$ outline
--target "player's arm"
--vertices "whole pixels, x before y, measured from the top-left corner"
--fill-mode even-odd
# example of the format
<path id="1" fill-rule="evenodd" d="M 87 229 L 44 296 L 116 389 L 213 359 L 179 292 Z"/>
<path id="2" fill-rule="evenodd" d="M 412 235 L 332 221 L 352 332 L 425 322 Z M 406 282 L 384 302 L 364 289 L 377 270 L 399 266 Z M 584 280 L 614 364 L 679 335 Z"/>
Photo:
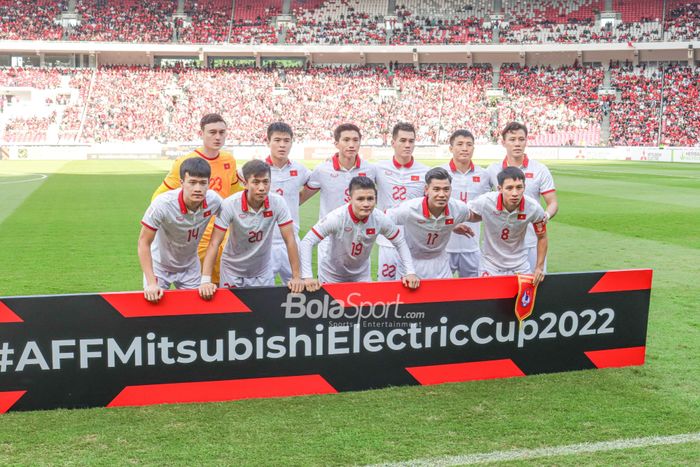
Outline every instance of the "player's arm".
<path id="1" fill-rule="evenodd" d="M 462 235 L 466 236 L 470 238 L 474 236 L 475 233 L 470 226 L 465 223 L 470 219 L 472 211 L 465 205 L 463 204 L 456 204 L 457 214 L 455 219 L 458 223 L 451 232 Z"/>
<path id="2" fill-rule="evenodd" d="M 318 189 L 311 188 L 308 186 L 306 184 L 300 192 L 299 199 L 299 204 L 301 205 L 304 203 L 313 196 L 320 190 Z"/>
<path id="3" fill-rule="evenodd" d="M 544 272 L 545 262 L 548 246 L 548 240 L 546 228 L 546 222 L 544 219 L 538 222 L 533 223 L 536 235 L 537 235 L 537 255 L 535 269 L 533 273 L 534 279 L 533 284 L 536 286 L 543 281 L 545 276 Z"/>
<path id="4" fill-rule="evenodd" d="M 178 158 L 172 165 L 170 170 L 163 181 L 153 194 L 151 201 L 152 201 L 159 195 L 166 192 L 180 187 L 180 179 L 179 172 L 182 159 Z"/>
<path id="5" fill-rule="evenodd" d="M 301 277 L 299 253 L 294 232 L 293 222 L 290 222 L 279 227 L 281 235 L 286 245 L 292 273 L 292 277 L 288 284 L 287 284 L 292 293 L 302 293 L 305 287 L 305 284 Z"/>
<path id="6" fill-rule="evenodd" d="M 162 298 L 164 291 L 158 286 L 157 279 L 154 273 L 151 251 L 151 246 L 155 238 L 156 231 L 143 225 L 138 240 L 138 254 L 141 267 L 145 277 L 146 283 L 144 287 L 144 293 L 145 299 L 151 302 L 157 302 Z"/>
<path id="7" fill-rule="evenodd" d="M 229 196 L 241 191 L 243 191 L 245 188 L 242 182 L 242 178 L 238 172 L 239 171 L 233 171 L 235 172 L 235 176 L 232 180 L 230 188 Z"/>
<path id="8" fill-rule="evenodd" d="M 309 230 L 301 242 L 300 247 L 301 277 L 304 282 L 306 290 L 310 292 L 314 292 L 320 288 L 320 284 L 318 280 L 314 278 L 312 264 L 312 257 L 313 247 L 319 243 L 324 237 L 319 231 L 319 225 L 317 224 Z"/>
<path id="9" fill-rule="evenodd" d="M 393 233 L 387 232 L 390 235 L 384 234 L 396 249 L 402 263 L 406 270 L 406 275 L 401 279 L 404 286 L 414 290 L 420 286 L 420 278 L 416 275 L 414 266 L 410 251 L 403 235 L 400 229 L 394 225 Z"/>
<path id="10" fill-rule="evenodd" d="M 541 195 L 544 199 L 546 204 L 545 213 L 545 222 L 549 221 L 552 218 L 557 214 L 558 210 L 558 202 L 557 197 L 555 191 L 550 191 Z"/>
<path id="11" fill-rule="evenodd" d="M 212 298 L 218 285 L 212 283 L 211 278 L 219 248 L 219 247 L 223 240 L 227 229 L 223 229 L 215 224 L 212 233 L 209 244 L 206 251 L 202 267 L 202 272 L 201 283 L 199 289 L 199 294 L 203 299 L 208 300 Z"/>

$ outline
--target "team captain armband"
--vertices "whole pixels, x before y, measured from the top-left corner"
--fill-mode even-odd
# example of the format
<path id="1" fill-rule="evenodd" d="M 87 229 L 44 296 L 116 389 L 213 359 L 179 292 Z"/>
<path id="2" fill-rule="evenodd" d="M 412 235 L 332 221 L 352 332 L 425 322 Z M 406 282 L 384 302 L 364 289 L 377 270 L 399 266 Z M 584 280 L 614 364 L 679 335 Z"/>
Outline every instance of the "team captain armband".
<path id="1" fill-rule="evenodd" d="M 544 219 L 540 221 L 533 223 L 534 229 L 536 234 L 540 235 L 546 233 L 547 228 L 546 226 L 546 222 Z"/>

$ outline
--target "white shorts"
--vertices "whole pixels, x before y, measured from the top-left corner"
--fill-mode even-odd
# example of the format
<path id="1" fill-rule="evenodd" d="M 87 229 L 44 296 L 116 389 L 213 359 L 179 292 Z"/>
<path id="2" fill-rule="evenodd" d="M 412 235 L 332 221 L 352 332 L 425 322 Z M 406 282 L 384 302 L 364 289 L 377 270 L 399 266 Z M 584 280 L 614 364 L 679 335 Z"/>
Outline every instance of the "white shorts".
<path id="1" fill-rule="evenodd" d="M 336 283 L 353 282 L 371 282 L 371 277 L 369 272 L 356 276 L 341 277 L 337 276 L 334 277 L 326 276 L 320 271 L 319 272 L 318 280 L 322 284 Z"/>
<path id="2" fill-rule="evenodd" d="M 220 282 L 219 286 L 223 288 L 259 287 L 266 286 L 275 286 L 274 275 L 271 270 L 263 275 L 254 277 L 241 277 L 233 275 L 222 270 L 220 274 Z"/>
<path id="3" fill-rule="evenodd" d="M 378 271 L 377 270 L 378 281 L 391 281 L 400 280 L 405 274 L 403 266 L 400 257 L 396 248 L 384 246 L 379 246 L 378 260 L 379 264 Z"/>
<path id="4" fill-rule="evenodd" d="M 452 272 L 450 268 L 450 262 L 446 253 L 436 258 L 426 259 L 415 259 L 413 260 L 416 273 L 420 279 L 435 279 L 452 278 Z"/>
<path id="5" fill-rule="evenodd" d="M 201 266 L 198 259 L 187 269 L 177 272 L 166 271 L 157 264 L 153 264 L 154 273 L 159 287 L 165 290 L 170 289 L 171 285 L 174 285 L 176 289 L 198 289 L 201 282 Z M 144 275 L 144 288 L 146 285 L 146 279 Z"/>
<path id="6" fill-rule="evenodd" d="M 510 275 L 523 274 L 527 274 L 531 273 L 530 265 L 526 262 L 513 269 L 503 269 L 498 267 L 494 265 L 484 258 L 482 256 L 479 266 L 479 277 L 497 276 Z"/>
<path id="7" fill-rule="evenodd" d="M 282 284 L 286 285 L 292 279 L 292 272 L 287 249 L 285 243 L 273 243 L 271 257 L 271 266 L 273 275 L 279 274 Z M 297 246 L 299 243 L 297 240 Z"/>
<path id="8" fill-rule="evenodd" d="M 527 248 L 528 260 L 528 262 L 530 266 L 531 271 L 534 271 L 537 263 L 537 245 Z M 547 267 L 547 258 L 545 257 L 543 274 L 544 273 L 546 273 Z"/>
<path id="9" fill-rule="evenodd" d="M 459 278 L 478 277 L 479 269 L 479 265 L 481 258 L 481 252 L 477 250 L 472 252 L 459 252 L 449 253 L 450 268 L 453 273 L 457 272 Z"/>

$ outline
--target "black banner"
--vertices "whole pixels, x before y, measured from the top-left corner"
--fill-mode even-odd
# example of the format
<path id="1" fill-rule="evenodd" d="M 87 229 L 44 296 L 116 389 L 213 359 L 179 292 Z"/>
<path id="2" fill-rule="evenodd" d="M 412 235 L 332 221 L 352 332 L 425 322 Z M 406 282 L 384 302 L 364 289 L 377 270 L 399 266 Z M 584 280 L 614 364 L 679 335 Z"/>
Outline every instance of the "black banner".
<path id="1" fill-rule="evenodd" d="M 157 306 L 145 301 L 142 292 L 0 298 L 0 411 L 114 406 L 213 401 L 330 393 L 405 385 L 424 385 L 575 370 L 644 364 L 652 270 L 619 271 L 548 275 L 538 290 L 533 315 L 519 324 L 513 312 L 518 287 L 516 276 L 424 281 L 418 291 L 410 291 L 398 283 L 329 284 L 313 294 L 289 294 L 287 288 L 220 289 L 210 303 L 200 299 L 195 291 L 170 291 Z"/>

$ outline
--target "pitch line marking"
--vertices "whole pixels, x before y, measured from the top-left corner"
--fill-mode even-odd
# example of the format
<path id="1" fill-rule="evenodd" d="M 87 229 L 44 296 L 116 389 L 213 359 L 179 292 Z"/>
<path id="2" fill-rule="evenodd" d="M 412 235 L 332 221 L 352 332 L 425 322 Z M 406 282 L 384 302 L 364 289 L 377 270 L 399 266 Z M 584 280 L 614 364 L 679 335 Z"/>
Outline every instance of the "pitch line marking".
<path id="1" fill-rule="evenodd" d="M 653 446 L 700 442 L 700 432 L 666 436 L 656 436 L 608 441 L 576 444 L 530 449 L 521 449 L 489 452 L 455 456 L 417 459 L 404 462 L 377 464 L 388 467 L 411 466 L 445 466 L 466 465 L 519 460 L 602 452 L 627 449 L 641 448 Z"/>
<path id="2" fill-rule="evenodd" d="M 19 180 L 0 181 L 0 184 L 6 184 L 27 183 L 34 182 L 44 180 L 49 177 L 45 174 L 11 174 L 17 176 L 21 176 L 26 175 L 35 176 L 35 178 L 34 178 Z"/>

